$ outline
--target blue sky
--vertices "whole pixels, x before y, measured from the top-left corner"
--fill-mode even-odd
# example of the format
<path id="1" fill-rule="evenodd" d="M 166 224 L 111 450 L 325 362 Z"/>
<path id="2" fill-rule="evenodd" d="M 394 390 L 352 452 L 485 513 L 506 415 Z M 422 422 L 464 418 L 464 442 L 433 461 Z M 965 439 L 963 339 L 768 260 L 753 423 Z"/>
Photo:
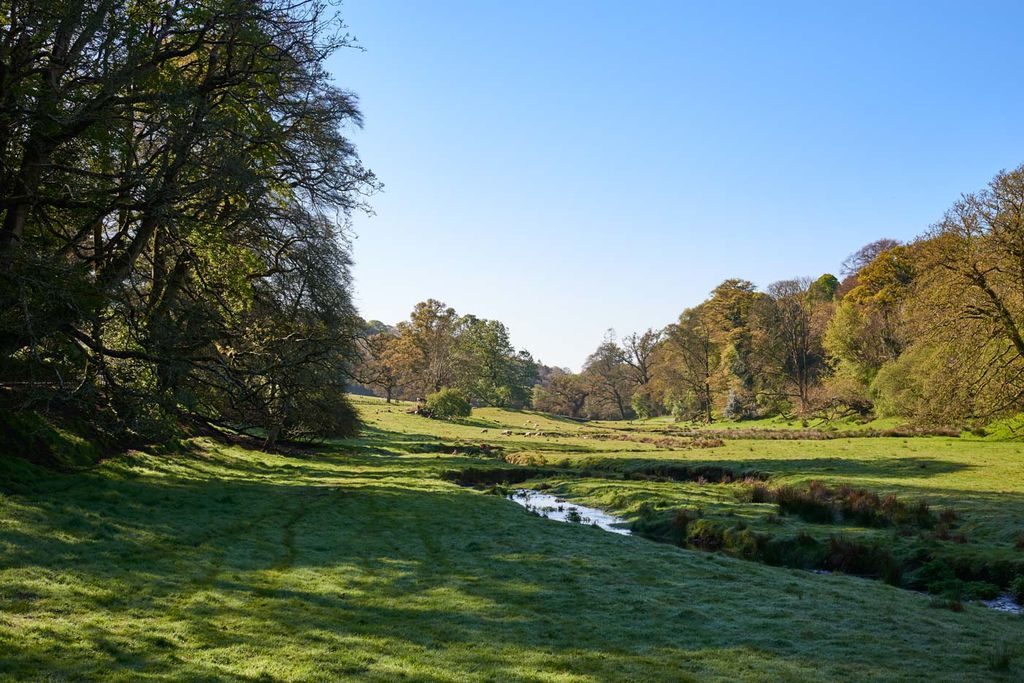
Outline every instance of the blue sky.
<path id="1" fill-rule="evenodd" d="M 340 11 L 365 51 L 345 50 L 328 64 L 338 84 L 358 93 L 367 125 L 353 134 L 364 160 L 387 186 L 373 201 L 376 216 L 354 218 L 356 301 L 364 317 L 394 322 L 405 318 L 416 302 L 433 296 L 464 312 L 505 321 L 515 343 L 548 364 L 578 368 L 610 327 L 620 334 L 666 325 L 727 277 L 744 277 L 763 287 L 777 279 L 837 271 L 844 256 L 880 236 L 907 240 L 927 229 L 961 193 L 980 189 L 997 171 L 1024 163 L 1023 2 L 717 2 L 447 1 L 347 0 Z"/>

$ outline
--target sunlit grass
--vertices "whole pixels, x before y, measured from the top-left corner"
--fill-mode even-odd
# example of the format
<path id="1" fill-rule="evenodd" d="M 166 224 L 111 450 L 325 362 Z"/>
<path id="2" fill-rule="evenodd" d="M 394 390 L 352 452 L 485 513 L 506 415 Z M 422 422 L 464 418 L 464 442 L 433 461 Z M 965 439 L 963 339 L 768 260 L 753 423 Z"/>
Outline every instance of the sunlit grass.
<path id="1" fill-rule="evenodd" d="M 18 469 L 17 481 L 0 500 L 0 676 L 13 680 L 514 680 L 547 681 L 662 680 L 1015 680 L 1024 674 L 1018 651 L 1021 620 L 968 604 L 962 613 L 930 607 L 930 597 L 866 580 L 782 569 L 539 519 L 512 503 L 443 481 L 444 470 L 498 464 L 494 457 L 459 454 L 458 445 L 490 443 L 570 463 L 582 458 L 731 462 L 764 469 L 785 480 L 832 478 L 947 501 L 965 510 L 978 541 L 995 545 L 1020 520 L 1021 463 L 1018 444 L 927 439 L 856 439 L 825 442 L 728 442 L 720 449 L 668 450 L 649 444 L 591 438 L 604 428 L 523 412 L 482 409 L 462 424 L 431 421 L 376 401 L 359 399 L 370 428 L 361 438 L 286 457 L 198 440 L 190 452 L 160 456 L 132 453 L 88 471 L 63 475 L 5 465 L 1 477 Z M 758 506 L 732 501 L 715 487 L 684 483 L 566 480 L 567 492 L 630 510 L 646 496 L 684 505 L 734 505 L 736 515 L 759 516 Z M 1009 650 L 1010 671 L 994 671 L 990 663 Z M 423 452 L 423 444 L 444 444 L 440 452 Z"/>

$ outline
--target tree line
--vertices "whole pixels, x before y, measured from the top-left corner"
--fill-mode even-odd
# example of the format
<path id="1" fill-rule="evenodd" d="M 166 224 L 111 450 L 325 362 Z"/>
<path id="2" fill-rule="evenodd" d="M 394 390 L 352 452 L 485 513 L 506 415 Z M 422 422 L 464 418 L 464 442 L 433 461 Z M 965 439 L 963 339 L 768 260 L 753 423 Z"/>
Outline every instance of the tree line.
<path id="1" fill-rule="evenodd" d="M 633 334 L 617 341 L 611 333 L 588 359 L 581 373 L 558 372 L 534 390 L 534 407 L 576 417 L 624 418 L 671 414 L 686 420 L 742 419 L 778 415 L 833 417 L 844 415 L 898 416 L 922 423 L 947 424 L 982 422 L 1024 411 L 1024 168 L 997 174 L 985 190 L 962 197 L 926 233 L 906 244 L 884 238 L 864 246 L 842 263 L 842 281 L 830 274 L 777 281 L 760 292 L 749 280 L 729 279 L 717 286 L 703 303 L 683 311 L 676 322 L 662 329 Z"/>
<path id="2" fill-rule="evenodd" d="M 86 416 L 91 424 L 112 434 L 153 437 L 186 416 L 262 427 L 271 442 L 279 435 L 351 434 L 357 419 L 344 395 L 360 323 L 350 300 L 349 256 L 345 228 L 350 211 L 363 209 L 378 180 L 362 164 L 346 132 L 362 122 L 355 95 L 332 84 L 324 67 L 326 57 L 352 44 L 335 14 L 318 0 L 202 0 L 175 2 L 52 1 L 2 4 L 0 28 L 0 396 L 5 411 L 35 410 Z"/>
<path id="3" fill-rule="evenodd" d="M 421 400 L 445 389 L 452 389 L 473 404 L 521 408 L 530 405 L 532 388 L 540 378 L 540 367 L 528 352 L 516 350 L 511 343 L 506 325 L 498 321 L 482 319 L 472 315 L 461 315 L 439 300 L 430 299 L 416 305 L 408 320 L 391 327 L 378 321 L 366 323 L 359 338 L 361 355 L 353 374 L 359 383 L 370 388 L 390 402 L 394 399 Z"/>
<path id="4" fill-rule="evenodd" d="M 841 279 L 831 274 L 781 280 L 760 291 L 750 281 L 730 278 L 713 289 L 706 301 L 685 310 L 673 324 L 617 338 L 611 330 L 577 373 L 533 363 L 529 355 L 511 350 L 502 324 L 459 317 L 436 301 L 418 305 L 410 321 L 364 339 L 365 371 L 378 373 L 375 385 L 391 397 L 413 397 L 457 385 L 478 405 L 525 405 L 527 393 L 531 407 L 576 418 L 620 419 L 672 415 L 681 420 L 738 420 L 777 415 L 832 418 L 840 416 L 898 416 L 929 425 L 983 422 L 1024 410 L 1024 166 L 996 175 L 985 190 L 964 196 L 932 227 L 909 244 L 882 238 L 859 249 L 842 264 Z M 490 324 L 502 332 L 488 337 L 481 332 Z"/>

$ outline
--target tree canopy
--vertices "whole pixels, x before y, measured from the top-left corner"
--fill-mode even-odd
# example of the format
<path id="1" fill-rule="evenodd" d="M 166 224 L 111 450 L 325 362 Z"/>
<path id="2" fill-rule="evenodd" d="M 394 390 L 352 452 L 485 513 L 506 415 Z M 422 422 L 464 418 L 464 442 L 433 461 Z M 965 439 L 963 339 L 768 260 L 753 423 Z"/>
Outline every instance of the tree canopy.
<path id="1" fill-rule="evenodd" d="M 342 394 L 357 325 L 350 295 L 346 219 L 379 185 L 343 131 L 362 122 L 355 95 L 332 84 L 323 66 L 327 56 L 350 43 L 337 19 L 318 0 L 233 2 L 210 0 L 185 3 L 54 2 L 5 4 L 1 36 L 0 149 L 0 343 L 7 400 L 22 408 L 59 405 L 93 411 L 120 432 L 144 434 L 182 413 L 262 427 L 270 434 L 351 433 L 356 421 Z"/>
<path id="2" fill-rule="evenodd" d="M 985 190 L 964 196 L 929 230 L 908 244 L 881 238 L 857 250 L 843 263 L 844 282 L 830 274 L 776 281 L 761 291 L 750 281 L 732 277 L 714 288 L 706 301 L 683 311 L 678 320 L 662 329 L 627 335 L 621 342 L 609 333 L 578 374 L 549 375 L 535 392 L 535 405 L 569 415 L 618 419 L 666 414 L 705 421 L 781 415 L 891 414 L 924 423 L 978 423 L 1024 411 L 1024 219 L 1024 166 L 997 174 Z"/>

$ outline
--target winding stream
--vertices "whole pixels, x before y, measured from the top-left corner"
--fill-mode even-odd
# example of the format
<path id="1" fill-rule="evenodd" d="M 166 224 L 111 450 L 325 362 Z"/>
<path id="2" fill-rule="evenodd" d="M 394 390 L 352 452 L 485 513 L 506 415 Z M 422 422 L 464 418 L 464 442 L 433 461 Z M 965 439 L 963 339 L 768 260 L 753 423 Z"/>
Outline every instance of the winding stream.
<path id="1" fill-rule="evenodd" d="M 983 600 L 980 602 L 990 609 L 1002 612 L 1018 615 L 1024 615 L 1024 606 L 1018 603 L 1009 595 L 1003 595 L 991 600 Z"/>
<path id="2" fill-rule="evenodd" d="M 516 489 L 508 499 L 532 512 L 546 518 L 562 522 L 592 525 L 613 533 L 624 535 L 631 535 L 625 519 L 611 515 L 601 510 L 569 502 L 554 495 L 530 489 Z M 1002 595 L 995 599 L 978 601 L 985 606 L 996 611 L 1018 615 L 1024 615 L 1024 606 L 1016 602 L 1008 595 Z M 831 574 L 832 572 L 825 570 L 812 570 L 816 574 Z"/>
<path id="3" fill-rule="evenodd" d="M 629 529 L 621 525 L 629 524 L 626 520 L 609 514 L 601 510 L 569 502 L 550 494 L 528 489 L 517 489 L 508 499 L 543 517 L 563 522 L 583 524 L 596 526 L 604 530 L 621 535 L 631 535 Z"/>

